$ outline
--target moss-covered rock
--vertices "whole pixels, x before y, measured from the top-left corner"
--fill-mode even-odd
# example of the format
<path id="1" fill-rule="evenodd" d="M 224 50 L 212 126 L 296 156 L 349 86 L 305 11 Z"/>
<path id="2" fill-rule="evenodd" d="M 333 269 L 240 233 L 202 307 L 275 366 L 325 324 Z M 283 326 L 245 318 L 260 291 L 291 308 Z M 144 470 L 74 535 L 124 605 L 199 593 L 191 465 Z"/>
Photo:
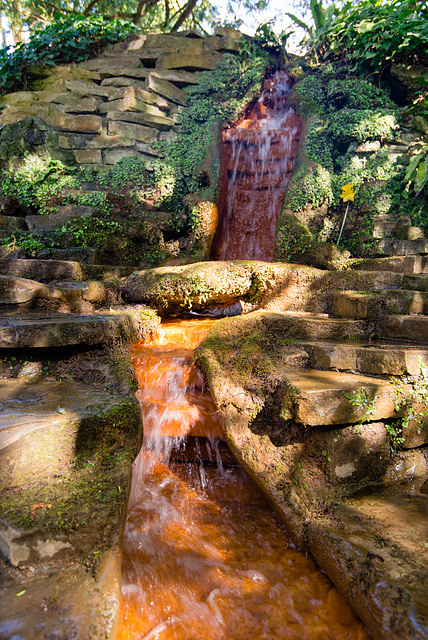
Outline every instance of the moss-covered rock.
<path id="1" fill-rule="evenodd" d="M 240 302 L 245 311 L 265 306 L 286 310 L 307 310 L 322 309 L 326 303 L 326 292 L 319 288 L 324 273 L 317 269 L 288 264 L 272 264 L 253 261 L 243 261 L 227 262 L 217 261 L 178 266 L 167 266 L 133 273 L 127 280 L 124 286 L 123 295 L 130 302 L 143 302 L 155 308 L 163 315 L 179 315 L 186 311 L 203 311 L 215 306 Z"/>
<path id="2" fill-rule="evenodd" d="M 380 213 L 406 213 L 411 216 L 415 225 L 424 225 L 423 205 L 420 200 L 405 197 L 405 157 L 388 146 L 400 136 L 398 111 L 385 92 L 362 79 L 352 77 L 344 67 L 325 66 L 311 71 L 296 83 L 290 94 L 290 102 L 303 121 L 303 130 L 294 172 L 286 194 L 276 233 L 276 259 L 283 260 L 291 258 L 299 262 L 317 265 L 302 249 L 308 242 L 307 230 L 312 236 L 312 242 L 336 242 L 345 210 L 341 203 L 340 197 L 342 185 L 353 184 L 357 193 L 354 203 L 350 203 L 348 220 L 344 228 L 341 244 L 355 256 L 368 257 L 381 253 L 372 233 L 372 217 Z M 296 215 L 306 229 L 290 226 L 290 213 Z M 295 251 L 290 251 L 290 246 L 295 247 Z"/>

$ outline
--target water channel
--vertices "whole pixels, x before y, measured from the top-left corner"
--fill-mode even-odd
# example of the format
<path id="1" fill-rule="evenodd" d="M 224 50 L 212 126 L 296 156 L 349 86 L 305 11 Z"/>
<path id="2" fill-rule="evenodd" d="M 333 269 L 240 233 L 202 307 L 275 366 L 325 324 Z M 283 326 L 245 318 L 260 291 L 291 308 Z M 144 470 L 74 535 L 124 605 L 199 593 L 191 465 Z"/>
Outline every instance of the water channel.
<path id="1" fill-rule="evenodd" d="M 140 386 L 137 395 L 141 404 L 144 426 L 143 445 L 133 467 L 133 477 L 124 540 L 122 603 L 118 640 L 367 640 L 368 636 L 362 625 L 330 582 L 316 566 L 313 560 L 294 548 L 284 528 L 257 489 L 234 461 L 221 437 L 221 425 L 201 373 L 192 365 L 192 352 L 213 325 L 214 320 L 183 320 L 163 323 L 154 337 L 133 346 L 132 358 Z"/>

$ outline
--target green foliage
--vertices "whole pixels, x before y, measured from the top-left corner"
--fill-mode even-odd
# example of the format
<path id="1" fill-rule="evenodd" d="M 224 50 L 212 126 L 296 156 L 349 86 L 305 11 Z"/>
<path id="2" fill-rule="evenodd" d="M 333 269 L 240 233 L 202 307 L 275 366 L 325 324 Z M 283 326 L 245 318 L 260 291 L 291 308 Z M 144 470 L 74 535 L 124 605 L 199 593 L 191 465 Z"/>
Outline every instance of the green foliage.
<path id="1" fill-rule="evenodd" d="M 349 76 L 343 66 L 334 63 L 323 65 L 323 69 L 309 75 L 293 87 L 290 97 L 293 106 L 305 121 L 306 132 L 303 163 L 296 171 L 285 197 L 285 207 L 296 213 L 306 211 L 312 216 L 306 223 L 314 236 L 320 240 L 336 242 L 339 230 L 337 221 L 344 217 L 340 195 L 343 185 L 350 184 L 357 188 L 357 194 L 346 223 L 343 246 L 355 255 L 368 257 L 376 252 L 378 242 L 373 238 L 373 215 L 399 212 L 403 215 L 410 215 L 414 225 L 426 226 L 428 222 L 426 201 L 428 177 L 425 172 L 426 146 L 414 146 L 414 160 L 407 169 L 406 160 L 390 154 L 385 142 L 394 143 L 399 123 L 399 111 L 384 91 L 361 79 Z M 327 214 L 317 215 L 316 210 L 325 205 L 329 207 Z M 417 184 L 421 198 L 411 197 L 411 191 Z M 366 212 L 363 218 L 361 211 Z"/>
<path id="2" fill-rule="evenodd" d="M 37 66 L 51 66 L 64 63 L 81 61 L 98 54 L 102 48 L 108 44 L 126 39 L 129 33 L 136 30 L 134 24 L 117 19 L 106 22 L 101 16 L 95 17 L 73 16 L 55 20 L 45 28 L 34 32 L 26 43 L 21 43 L 10 53 L 10 46 L 0 50 L 0 90 L 1 94 L 25 89 L 28 81 L 29 68 Z"/>
<path id="3" fill-rule="evenodd" d="M 412 154 L 405 176 L 407 193 L 411 189 L 419 196 L 423 190 L 428 195 L 428 191 L 427 187 L 428 183 L 428 142 L 426 138 L 414 144 L 411 149 Z"/>
<path id="4" fill-rule="evenodd" d="M 412 54 L 425 53 L 428 45 L 428 23 L 425 2 L 403 2 L 399 0 L 361 0 L 356 3 L 348 1 L 337 11 L 333 21 L 322 28 L 317 34 L 315 46 L 318 53 L 324 60 L 337 57 L 346 58 L 351 61 L 352 70 L 368 68 L 380 72 L 388 63 L 408 58 Z"/>
<path id="5" fill-rule="evenodd" d="M 417 423 L 417 433 L 421 432 L 423 421 L 428 417 L 428 369 L 419 357 L 419 376 L 414 379 L 409 381 L 411 385 L 410 389 L 403 389 L 403 384 L 399 381 L 393 380 L 395 386 L 395 407 L 396 411 L 404 411 L 404 416 L 401 420 L 401 426 L 404 432 L 410 425 L 410 423 Z"/>
<path id="6" fill-rule="evenodd" d="M 0 188 L 3 195 L 13 195 L 19 200 L 22 206 L 27 207 L 41 214 L 51 213 L 56 209 L 48 205 L 54 197 L 60 194 L 63 188 L 71 185 L 74 179 L 67 168 L 61 161 L 32 154 L 27 154 L 21 159 L 8 165 L 3 172 Z"/>
<path id="7" fill-rule="evenodd" d="M 382 110 L 350 109 L 344 108 L 331 116 L 329 124 L 329 135 L 337 145 L 348 144 L 354 139 L 359 143 L 371 140 L 392 140 L 394 131 L 397 127 L 397 121 L 396 114 L 390 110 Z"/>
<path id="8" fill-rule="evenodd" d="M 74 246 L 86 248 L 89 247 L 103 248 L 104 244 L 112 237 L 120 237 L 123 233 L 123 228 L 121 224 L 115 221 L 92 217 L 78 217 L 71 221 L 61 229 L 61 234 L 71 234 L 74 239 Z"/>

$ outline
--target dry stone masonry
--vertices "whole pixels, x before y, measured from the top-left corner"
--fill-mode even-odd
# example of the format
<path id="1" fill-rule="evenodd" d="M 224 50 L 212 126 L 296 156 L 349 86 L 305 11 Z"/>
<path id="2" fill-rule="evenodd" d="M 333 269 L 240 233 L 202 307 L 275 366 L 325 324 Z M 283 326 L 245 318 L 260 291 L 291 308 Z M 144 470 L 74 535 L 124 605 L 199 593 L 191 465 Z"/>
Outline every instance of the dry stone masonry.
<path id="1" fill-rule="evenodd" d="M 29 90 L 8 94 L 0 99 L 0 126 L 16 123 L 27 117 L 38 117 L 59 134 L 58 143 L 60 148 L 73 151 L 75 164 L 85 167 L 113 166 L 122 157 L 138 156 L 151 161 L 161 154 L 151 145 L 156 141 L 166 139 L 173 134 L 178 108 L 187 104 L 185 87 L 197 83 L 197 73 L 215 68 L 225 52 L 239 52 L 241 33 L 233 29 L 217 28 L 214 36 L 205 37 L 193 30 L 180 32 L 175 35 L 161 34 L 133 35 L 125 42 L 110 46 L 97 58 L 77 64 L 62 65 L 49 69 L 43 68 L 33 70 L 36 77 Z"/>

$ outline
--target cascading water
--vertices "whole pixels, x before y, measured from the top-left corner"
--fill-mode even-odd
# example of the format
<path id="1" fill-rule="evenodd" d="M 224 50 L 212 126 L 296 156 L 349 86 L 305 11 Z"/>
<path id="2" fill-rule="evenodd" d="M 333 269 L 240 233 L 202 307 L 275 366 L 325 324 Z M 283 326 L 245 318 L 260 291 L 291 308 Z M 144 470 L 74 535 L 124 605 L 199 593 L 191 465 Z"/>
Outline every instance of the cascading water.
<path id="1" fill-rule="evenodd" d="M 214 259 L 223 260 L 250 259 L 271 262 L 274 258 L 274 241 L 275 231 L 286 188 L 291 178 L 300 132 L 300 122 L 288 101 L 290 80 L 285 71 L 276 73 L 272 78 L 265 80 L 262 95 L 248 114 L 232 128 L 223 131 L 223 162 L 221 182 L 221 196 L 219 206 L 219 225 L 214 239 L 212 255 Z"/>
<path id="2" fill-rule="evenodd" d="M 154 338 L 134 346 L 132 356 L 140 386 L 138 394 L 144 421 L 143 446 L 134 464 L 132 484 L 124 541 L 122 605 L 118 640 L 367 640 L 367 633 L 326 577 L 316 567 L 314 562 L 291 546 L 285 531 L 255 487 L 236 464 L 222 441 L 219 420 L 201 373 L 192 365 L 192 351 L 206 335 L 215 320 L 187 320 L 164 323 Z"/>

